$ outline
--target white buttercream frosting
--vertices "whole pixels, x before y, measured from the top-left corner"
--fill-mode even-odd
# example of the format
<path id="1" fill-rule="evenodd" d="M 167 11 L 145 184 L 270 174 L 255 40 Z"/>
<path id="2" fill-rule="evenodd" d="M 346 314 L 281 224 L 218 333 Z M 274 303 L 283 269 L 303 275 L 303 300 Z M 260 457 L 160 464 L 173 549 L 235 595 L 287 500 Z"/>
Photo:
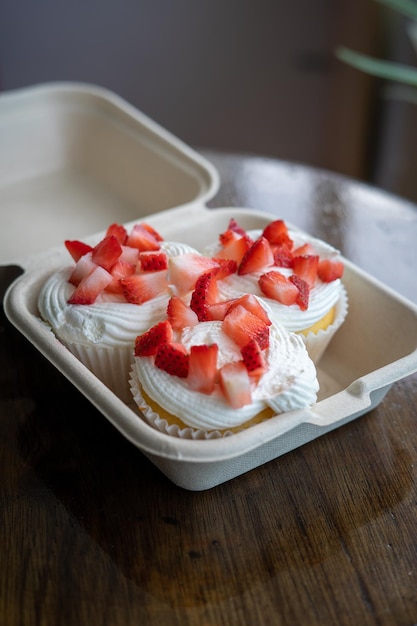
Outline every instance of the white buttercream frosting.
<path id="1" fill-rule="evenodd" d="M 76 288 L 67 281 L 74 267 L 68 267 L 60 271 L 53 273 L 42 287 L 38 299 L 38 308 L 42 318 L 49 323 L 58 337 L 66 344 L 79 343 L 87 346 L 98 345 L 105 348 L 126 347 L 133 348 L 134 341 L 137 335 L 145 331 L 151 326 L 165 317 L 167 305 L 170 295 L 168 291 L 140 305 L 128 303 L 123 297 L 116 294 L 102 292 L 95 302 L 89 305 L 80 305 L 68 304 L 68 300 Z M 162 241 L 161 247 L 170 257 L 190 252 L 197 252 L 194 248 L 179 242 Z"/>
<path id="2" fill-rule="evenodd" d="M 230 429 L 245 423 L 269 406 L 276 414 L 309 406 L 315 403 L 319 386 L 314 365 L 309 357 L 302 339 L 297 335 L 286 331 L 282 325 L 274 322 L 270 327 L 270 343 L 265 355 L 268 365 L 268 371 L 262 375 L 257 386 L 252 391 L 252 403 L 240 409 L 231 409 L 218 386 L 211 395 L 197 392 L 189 388 L 186 379 L 173 376 L 154 366 L 154 357 L 135 357 L 133 367 L 133 373 L 148 396 L 167 411 L 177 416 L 187 425 L 192 428 L 205 431 Z M 201 322 L 193 328 L 184 328 L 175 339 L 187 347 L 204 343 L 217 343 L 219 349 L 218 366 L 242 358 L 239 349 L 224 333 L 221 328 L 222 322 Z"/>
<path id="3" fill-rule="evenodd" d="M 308 310 L 302 310 L 297 304 L 285 305 L 264 295 L 259 286 L 258 281 L 261 275 L 267 271 L 277 271 L 288 277 L 294 272 L 289 268 L 272 266 L 261 271 L 243 275 L 233 274 L 218 282 L 218 288 L 221 299 L 231 299 L 249 293 L 256 295 L 262 299 L 267 304 L 274 319 L 278 319 L 289 331 L 298 332 L 310 327 L 324 317 L 338 301 L 341 295 L 341 281 L 338 279 L 329 283 L 325 283 L 317 279 L 315 286 L 310 291 Z M 294 249 L 306 243 L 310 243 L 321 259 L 339 256 L 339 252 L 327 243 L 304 234 L 290 230 L 289 235 L 294 242 Z M 204 251 L 205 255 L 214 256 L 220 248 L 219 244 L 213 244 Z M 248 231 L 249 236 L 254 240 L 262 234 L 261 230 Z"/>

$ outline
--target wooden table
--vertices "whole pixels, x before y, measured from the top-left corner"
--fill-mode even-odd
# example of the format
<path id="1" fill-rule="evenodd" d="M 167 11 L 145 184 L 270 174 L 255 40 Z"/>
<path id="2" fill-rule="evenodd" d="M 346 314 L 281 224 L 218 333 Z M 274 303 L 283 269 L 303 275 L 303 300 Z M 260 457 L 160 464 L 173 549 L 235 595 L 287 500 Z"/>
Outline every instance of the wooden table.
<path id="1" fill-rule="evenodd" d="M 8 323 L 2 312 L 0 331 L 0 624 L 6 626 L 121 625 L 300 625 L 411 626 L 417 623 L 417 375 L 412 375 L 394 385 L 378 408 L 343 427 L 228 483 L 207 491 L 190 493 L 175 486 L 126 440 Z M 222 187 L 212 206 L 240 205 L 272 211 L 337 246 L 353 261 L 417 303 L 417 207 L 327 173 L 268 159 L 206 153 L 221 173 Z"/>

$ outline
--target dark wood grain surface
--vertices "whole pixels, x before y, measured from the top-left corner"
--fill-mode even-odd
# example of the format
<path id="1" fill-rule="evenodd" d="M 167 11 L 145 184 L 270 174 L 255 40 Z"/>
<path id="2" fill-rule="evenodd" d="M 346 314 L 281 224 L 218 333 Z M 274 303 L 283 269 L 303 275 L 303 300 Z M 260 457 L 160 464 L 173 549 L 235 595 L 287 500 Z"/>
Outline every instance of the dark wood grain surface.
<path id="1" fill-rule="evenodd" d="M 345 625 L 411 626 L 417 624 L 417 377 L 416 373 L 394 384 L 377 409 L 343 427 L 234 480 L 207 491 L 190 493 L 175 486 L 123 437 L 0 314 L 0 624 L 5 626 L 84 625 L 116 626 L 145 625 Z M 417 303 L 417 207 L 328 174 L 265 159 L 208 153 L 221 174 L 222 186 L 212 206 L 238 205 L 272 211 L 339 246 L 349 258 Z M 2 289 L 10 279 L 9 271 L 1 270 Z"/>

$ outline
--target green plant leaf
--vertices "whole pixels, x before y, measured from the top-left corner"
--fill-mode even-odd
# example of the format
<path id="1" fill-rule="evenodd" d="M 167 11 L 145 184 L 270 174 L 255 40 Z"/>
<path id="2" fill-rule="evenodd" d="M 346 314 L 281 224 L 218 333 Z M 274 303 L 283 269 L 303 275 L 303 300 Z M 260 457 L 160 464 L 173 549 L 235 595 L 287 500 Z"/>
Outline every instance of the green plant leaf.
<path id="1" fill-rule="evenodd" d="M 342 61 L 366 73 L 389 80 L 391 80 L 417 87 L 417 69 L 404 65 L 387 61 L 381 60 L 356 52 L 344 47 L 341 47 L 336 50 L 336 56 Z"/>
<path id="2" fill-rule="evenodd" d="M 417 3 L 413 0 L 376 0 L 380 3 L 400 13 L 409 18 L 417 20 Z"/>

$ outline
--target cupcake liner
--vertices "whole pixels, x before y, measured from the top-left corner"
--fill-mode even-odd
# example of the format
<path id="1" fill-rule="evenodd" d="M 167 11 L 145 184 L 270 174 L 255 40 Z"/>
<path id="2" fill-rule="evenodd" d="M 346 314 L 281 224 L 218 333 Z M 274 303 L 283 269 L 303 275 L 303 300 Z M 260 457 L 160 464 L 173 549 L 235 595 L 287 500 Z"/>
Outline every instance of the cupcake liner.
<path id="1" fill-rule="evenodd" d="M 207 431 L 200 429 L 196 429 L 189 427 L 180 428 L 177 424 L 171 424 L 165 419 L 160 417 L 158 413 L 149 406 L 144 399 L 141 392 L 141 386 L 133 367 L 130 373 L 130 378 L 129 382 L 130 386 L 131 396 L 147 423 L 157 430 L 168 435 L 183 439 L 204 440 L 217 439 L 233 435 L 232 431 Z"/>
<path id="2" fill-rule="evenodd" d="M 348 310 L 348 300 L 347 293 L 343 285 L 341 287 L 341 294 L 338 301 L 335 306 L 335 318 L 332 324 L 328 326 L 326 330 L 320 330 L 316 333 L 311 332 L 305 336 L 300 334 L 305 344 L 310 357 L 316 365 L 317 364 L 337 330 L 340 328 L 346 317 Z"/>
<path id="3" fill-rule="evenodd" d="M 131 402 L 131 394 L 128 380 L 130 368 L 133 361 L 133 351 L 131 347 L 117 348 L 108 348 L 89 346 L 73 343 L 68 343 L 67 346 L 72 353 L 107 386 L 119 397 L 125 402 Z"/>

